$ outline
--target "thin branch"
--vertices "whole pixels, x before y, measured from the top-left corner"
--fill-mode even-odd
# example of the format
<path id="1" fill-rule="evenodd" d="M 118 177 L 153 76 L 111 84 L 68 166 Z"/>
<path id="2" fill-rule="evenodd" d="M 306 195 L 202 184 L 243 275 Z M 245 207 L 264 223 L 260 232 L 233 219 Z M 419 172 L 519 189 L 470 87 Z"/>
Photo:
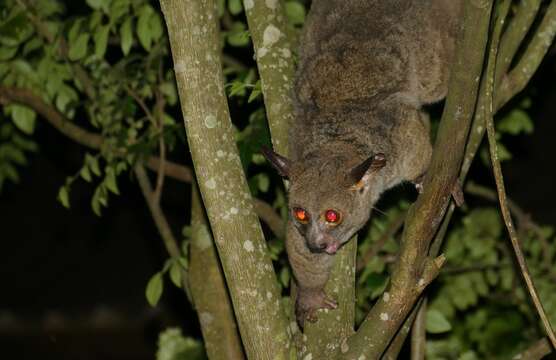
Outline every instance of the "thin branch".
<path id="1" fill-rule="evenodd" d="M 271 205 L 259 199 L 255 198 L 254 197 L 253 202 L 254 210 L 258 215 L 267 225 L 275 236 L 280 239 L 284 239 L 285 235 L 285 223 L 282 219 L 276 212 Z"/>
<path id="2" fill-rule="evenodd" d="M 444 259 L 440 257 L 435 259 L 427 256 L 430 243 L 441 222 L 450 200 L 452 189 L 457 179 L 477 97 L 478 83 L 475 79 L 481 75 L 493 0 L 488 1 L 465 1 L 464 5 L 462 35 L 456 45 L 457 51 L 449 86 L 450 91 L 446 102 L 430 167 L 425 179 L 423 192 L 409 211 L 403 234 L 399 260 L 392 276 L 391 285 L 383 297 L 377 301 L 355 335 L 348 339 L 348 350 L 341 358 L 351 359 L 363 356 L 373 359 L 380 357 L 412 309 L 419 296 L 426 286 L 438 273 Z"/>
<path id="3" fill-rule="evenodd" d="M 143 166 L 139 164 L 135 166 L 134 170 L 143 195 L 149 207 L 151 214 L 160 233 L 167 251 L 171 257 L 179 257 L 181 253 L 179 249 L 178 243 L 174 236 L 163 212 L 153 195 L 153 192 L 151 184 L 147 174 Z"/>
<path id="4" fill-rule="evenodd" d="M 135 101 L 141 108 L 151 123 L 155 128 L 158 128 L 157 120 L 141 97 L 127 85 L 123 86 L 130 97 L 131 96 Z"/>
<path id="5" fill-rule="evenodd" d="M 493 39 L 490 50 L 486 73 L 487 87 L 486 97 L 487 99 L 487 106 L 481 110 L 485 112 L 485 116 L 490 153 L 501 210 L 520 269 L 526 283 L 528 291 L 544 326 L 553 347 L 556 347 L 556 338 L 535 287 L 522 250 L 520 246 L 518 237 L 509 210 L 501 167 L 498 157 L 498 150 L 496 136 L 493 119 L 494 109 L 493 99 L 495 70 L 498 50 L 498 42 L 499 38 L 495 36 Z"/>
<path id="6" fill-rule="evenodd" d="M 170 256 L 174 258 L 181 256 L 181 252 L 179 248 L 178 242 L 174 236 L 166 218 L 159 204 L 155 199 L 151 184 L 147 174 L 143 166 L 139 164 L 133 167 L 142 193 L 146 201 L 153 219 L 167 251 Z M 185 292 L 190 302 L 193 302 L 189 288 L 188 275 L 186 270 L 182 268 L 182 278 Z"/>
<path id="7" fill-rule="evenodd" d="M 406 339 L 410 332 L 418 312 L 424 299 L 422 296 L 418 301 L 415 307 L 414 307 L 402 326 L 399 330 L 395 337 L 389 345 L 383 356 L 380 358 L 383 360 L 397 360 L 402 349 Z"/>
<path id="8" fill-rule="evenodd" d="M 159 146 L 160 162 L 159 167 L 157 171 L 157 176 L 156 185 L 154 193 L 155 199 L 158 203 L 160 200 L 164 184 L 165 177 L 164 172 L 166 160 L 166 148 L 164 134 L 164 122 L 163 118 L 165 103 L 164 97 L 162 95 L 159 89 L 157 89 L 156 94 L 156 102 L 154 107 L 158 132 L 159 134 Z M 160 64 L 159 69 L 159 82 L 162 82 L 162 67 Z"/>
<path id="9" fill-rule="evenodd" d="M 500 43 L 495 80 L 495 83 L 498 88 L 501 76 L 506 74 L 522 42 L 534 21 L 540 7 L 542 0 L 521 0 L 518 5 L 515 14 L 511 20 L 507 29 L 501 38 Z"/>
<path id="10" fill-rule="evenodd" d="M 545 56 L 553 41 L 556 34 L 556 2 L 551 1 L 540 25 L 527 48 L 517 64 L 502 80 L 495 99 L 494 104 L 495 109 L 498 109 L 516 94 L 522 91 L 529 81 Z"/>
<path id="11" fill-rule="evenodd" d="M 422 302 L 418 309 L 417 315 L 413 323 L 411 337 L 411 360 L 425 360 L 426 340 L 426 321 L 427 301 L 426 297 Z"/>
<path id="12" fill-rule="evenodd" d="M 88 131 L 83 129 L 64 117 L 56 108 L 46 102 L 29 90 L 20 88 L 0 86 L 0 104 L 7 105 L 14 102 L 26 105 L 33 109 L 64 135 L 77 143 L 96 150 L 101 150 L 105 143 L 104 138 L 100 135 Z M 284 226 L 283 221 L 279 215 L 274 211 L 270 205 L 260 199 L 254 198 L 253 204 L 258 215 L 269 227 L 279 239 L 284 237 Z M 191 183 L 193 178 L 192 170 L 189 167 L 166 160 L 163 169 L 165 175 L 182 182 Z M 156 172 L 161 171 L 161 159 L 151 155 L 146 161 L 146 166 L 150 169 Z"/>

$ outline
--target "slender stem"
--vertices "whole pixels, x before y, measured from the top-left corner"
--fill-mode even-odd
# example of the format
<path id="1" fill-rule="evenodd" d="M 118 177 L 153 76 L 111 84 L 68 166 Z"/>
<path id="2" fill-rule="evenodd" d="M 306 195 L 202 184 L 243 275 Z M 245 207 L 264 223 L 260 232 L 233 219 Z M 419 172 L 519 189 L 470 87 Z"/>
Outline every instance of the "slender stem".
<path id="1" fill-rule="evenodd" d="M 153 219 L 167 251 L 170 256 L 176 258 L 181 256 L 178 243 L 162 210 L 159 203 L 155 199 L 151 184 L 147 174 L 143 166 L 139 164 L 135 166 L 134 170 L 142 193 L 147 203 Z M 182 278 L 185 292 L 190 302 L 192 302 L 191 293 L 189 289 L 188 272 L 184 269 L 182 269 Z"/>
<path id="2" fill-rule="evenodd" d="M 426 321 L 427 301 L 426 297 L 422 302 L 418 310 L 417 315 L 413 323 L 411 337 L 411 360 L 425 360 L 426 340 Z"/>
<path id="3" fill-rule="evenodd" d="M 515 67 L 501 81 L 494 103 L 494 108 L 498 109 L 510 99 L 518 93 L 522 91 L 529 81 L 545 56 L 553 41 L 556 34 L 556 2 L 551 1 L 542 20 L 531 41 Z"/>
<path id="4" fill-rule="evenodd" d="M 502 75 L 506 74 L 523 40 L 527 34 L 539 10 L 542 0 L 521 0 L 517 6 L 517 10 L 508 27 L 502 36 L 500 42 L 499 53 L 496 72 L 495 81 L 496 86 L 498 86 Z"/>
<path id="5" fill-rule="evenodd" d="M 486 125 L 491 159 L 501 210 L 516 258 L 530 295 L 532 300 L 544 326 L 546 332 L 551 342 L 553 347 L 556 347 L 556 336 L 553 331 L 548 317 L 546 314 L 534 284 L 523 253 L 521 249 L 518 237 L 510 214 L 500 162 L 498 158 L 498 149 L 493 119 L 494 109 L 493 98 L 495 70 L 498 47 L 498 38 L 494 37 L 491 45 L 487 70 L 487 90 L 486 95 L 487 101 L 487 105 L 482 109 L 485 113 Z"/>

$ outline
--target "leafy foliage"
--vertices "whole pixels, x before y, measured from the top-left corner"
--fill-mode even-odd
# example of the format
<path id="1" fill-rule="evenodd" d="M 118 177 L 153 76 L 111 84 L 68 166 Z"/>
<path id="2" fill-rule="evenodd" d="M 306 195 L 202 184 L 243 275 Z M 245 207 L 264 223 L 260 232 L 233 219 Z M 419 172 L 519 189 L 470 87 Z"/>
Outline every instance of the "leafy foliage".
<path id="1" fill-rule="evenodd" d="M 153 156 L 182 159 L 185 145 L 168 43 L 157 2 L 146 0 L 86 0 L 86 8 L 77 15 L 68 12 L 61 0 L 23 1 L 3 0 L 0 9 L 0 86 L 26 89 L 62 114 L 68 122 L 88 130 L 103 139 L 98 147 L 84 153 L 82 166 L 69 176 L 59 190 L 58 201 L 68 209 L 71 204 L 71 188 L 75 181 L 84 181 L 92 185 L 91 209 L 100 216 L 110 197 L 121 193 L 117 178 L 127 175 L 136 163 Z M 538 324 L 513 265 L 513 259 L 498 211 L 494 205 L 466 209 L 462 217 L 450 229 L 443 250 L 449 263 L 431 292 L 427 317 L 427 359 L 453 359 L 506 358 L 541 335 Z M 270 202 L 283 219 L 287 219 L 286 198 L 281 181 L 258 153 L 261 145 L 271 145 L 261 93 L 261 84 L 253 58 L 251 40 L 240 0 L 218 0 L 218 12 L 222 29 L 223 68 L 240 156 L 252 194 Z M 408 209 L 410 195 L 404 193 L 387 204 L 383 214 L 376 215 L 359 241 L 359 256 L 373 250 L 375 255 L 359 269 L 356 317 L 359 324 L 377 297 L 381 296 L 389 281 L 389 271 L 399 248 L 399 231 L 387 232 Z M 37 151 L 39 146 L 32 140 L 42 121 L 31 107 L 15 103 L 4 107 L 0 119 L 0 191 L 5 181 L 18 182 L 19 168 L 27 164 L 29 155 Z M 547 311 L 556 323 L 556 247 L 552 229 L 519 222 L 520 233 L 531 269 Z M 507 112 L 498 122 L 500 159 L 511 160 L 511 152 L 503 145 L 506 138 L 530 134 L 535 127 L 528 113 L 531 100 L 526 100 Z M 178 329 L 169 329 L 160 335 L 157 359 L 203 359 L 204 351 L 199 341 L 183 337 Z M 187 266 L 187 240 L 182 247 L 182 257 L 168 259 L 161 270 L 150 279 L 145 290 L 147 301 L 156 306 L 163 293 L 166 272 L 174 285 L 182 287 L 182 272 Z M 291 275 L 285 256 L 283 240 L 269 235 L 268 244 L 282 287 L 289 288 Z M 285 8 L 290 24 L 289 35 L 295 41 L 306 16 L 306 1 L 286 0 Z M 80 135 L 73 134 L 73 141 L 84 142 Z M 488 165 L 488 152 L 482 151 L 481 156 Z"/>
<path id="2" fill-rule="evenodd" d="M 156 360 L 203 360 L 207 358 L 204 352 L 204 349 L 201 343 L 197 340 L 183 336 L 181 330 L 177 328 L 169 328 L 159 334 L 158 347 L 156 355 Z"/>

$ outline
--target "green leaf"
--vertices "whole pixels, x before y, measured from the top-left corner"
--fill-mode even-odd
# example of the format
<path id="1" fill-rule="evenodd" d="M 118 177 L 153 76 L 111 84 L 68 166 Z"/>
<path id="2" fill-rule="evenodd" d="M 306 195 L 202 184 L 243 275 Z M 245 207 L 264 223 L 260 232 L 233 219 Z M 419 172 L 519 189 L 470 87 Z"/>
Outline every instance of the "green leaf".
<path id="1" fill-rule="evenodd" d="M 41 38 L 37 37 L 36 37 L 26 42 L 23 48 L 23 56 L 25 57 L 35 50 L 39 49 L 42 45 L 43 47 L 43 42 Z"/>
<path id="2" fill-rule="evenodd" d="M 132 19 L 128 18 L 122 25 L 120 28 L 121 46 L 123 54 L 127 56 L 128 55 L 131 48 L 133 42 L 132 25 Z"/>
<path id="3" fill-rule="evenodd" d="M 229 12 L 233 15 L 237 15 L 242 12 L 243 8 L 241 1 L 242 0 L 228 0 L 228 8 Z"/>
<path id="4" fill-rule="evenodd" d="M 11 59 L 17 52 L 18 48 L 17 46 L 13 47 L 0 46 L 0 61 L 5 61 Z"/>
<path id="5" fill-rule="evenodd" d="M 88 44 L 90 38 L 90 34 L 84 33 L 80 34 L 74 42 L 70 42 L 69 47 L 68 56 L 70 60 L 74 61 L 82 59 L 87 54 L 87 50 Z"/>
<path id="6" fill-rule="evenodd" d="M 145 50 L 150 51 L 153 39 L 153 35 L 152 30 L 150 27 L 151 23 L 150 20 L 153 15 L 154 11 L 150 5 L 145 5 L 139 10 L 138 14 L 139 13 L 137 25 L 137 29 L 136 29 L 139 41 Z"/>
<path id="7" fill-rule="evenodd" d="M 223 16 L 225 11 L 225 0 L 217 0 L 217 13 L 219 18 Z"/>
<path id="8" fill-rule="evenodd" d="M 426 315 L 426 329 L 428 333 L 437 334 L 447 332 L 452 329 L 451 325 L 442 313 L 437 310 L 429 309 Z"/>
<path id="9" fill-rule="evenodd" d="M 96 27 L 100 25 L 102 21 L 103 15 L 101 11 L 94 11 L 89 17 L 89 28 L 91 31 L 95 31 Z"/>
<path id="10" fill-rule="evenodd" d="M 258 80 L 255 85 L 248 99 L 248 103 L 250 103 L 259 97 L 259 96 L 262 92 L 261 87 L 261 82 L 262 81 Z"/>
<path id="11" fill-rule="evenodd" d="M 268 175 L 264 173 L 261 173 L 256 176 L 257 180 L 258 189 L 262 192 L 265 193 L 269 190 L 270 181 Z"/>
<path id="12" fill-rule="evenodd" d="M 108 201 L 107 196 L 106 189 L 101 185 L 97 187 L 91 200 L 91 205 L 93 210 L 96 215 L 100 217 L 101 215 L 101 206 L 106 206 Z"/>
<path id="13" fill-rule="evenodd" d="M 99 59 L 103 59 L 106 52 L 108 41 L 109 32 L 110 28 L 109 25 L 105 25 L 96 30 L 96 32 L 94 36 L 95 48 L 95 56 Z"/>
<path id="14" fill-rule="evenodd" d="M 86 165 L 82 167 L 80 171 L 80 175 L 85 181 L 90 182 L 92 181 L 91 172 L 90 174 L 90 169 Z"/>
<path id="15" fill-rule="evenodd" d="M 111 167 L 109 167 L 105 169 L 106 177 L 105 175 L 104 183 L 108 189 L 109 190 L 115 194 L 119 195 L 119 191 L 117 186 L 117 182 L 115 170 Z"/>
<path id="16" fill-rule="evenodd" d="M 158 272 L 152 276 L 147 285 L 145 294 L 148 302 L 152 306 L 156 306 L 162 294 L 163 290 L 163 286 L 162 273 Z"/>
<path id="17" fill-rule="evenodd" d="M 283 287 L 287 288 L 289 287 L 290 277 L 290 273 L 288 268 L 284 266 L 280 272 L 280 276 L 279 274 L 280 281 Z"/>
<path id="18" fill-rule="evenodd" d="M 14 104 L 10 106 L 13 121 L 17 128 L 26 134 L 30 135 L 34 132 L 36 121 L 36 115 L 35 111 L 25 106 L 17 104 Z"/>
<path id="19" fill-rule="evenodd" d="M 170 81 L 172 82 L 168 82 L 162 83 L 159 87 L 161 93 L 165 95 L 169 105 L 174 105 L 176 104 L 178 99 L 176 86 L 174 81 Z"/>
<path id="20" fill-rule="evenodd" d="M 188 266 L 188 261 L 186 257 L 182 256 L 181 256 L 177 258 L 177 261 L 184 270 L 187 270 Z"/>
<path id="21" fill-rule="evenodd" d="M 286 15 L 290 23 L 294 25 L 301 25 L 305 22 L 306 14 L 306 10 L 304 6 L 300 3 L 296 1 L 287 1 L 285 4 L 285 9 Z"/>
<path id="22" fill-rule="evenodd" d="M 97 158 L 89 154 L 86 154 L 85 157 L 85 162 L 90 168 L 94 175 L 95 174 L 97 176 L 101 176 L 101 172 Z"/>
<path id="23" fill-rule="evenodd" d="M 245 92 L 246 84 L 239 80 L 234 80 L 229 86 L 230 90 L 229 91 L 229 95 L 230 97 L 235 96 L 244 96 Z"/>
<path id="24" fill-rule="evenodd" d="M 70 208 L 69 197 L 69 190 L 67 186 L 62 186 L 59 190 L 57 199 L 64 207 L 68 209 Z"/>
<path id="25" fill-rule="evenodd" d="M 228 42 L 231 46 L 238 47 L 246 47 L 249 43 L 249 32 L 246 28 L 245 24 L 240 21 L 235 21 L 232 25 L 227 37 Z"/>
<path id="26" fill-rule="evenodd" d="M 529 115 L 524 111 L 520 109 L 514 109 L 506 116 L 500 120 L 497 124 L 496 128 L 500 132 L 508 133 L 512 135 L 517 135 L 521 133 L 530 134 L 534 131 L 534 126 Z"/>
<path id="27" fill-rule="evenodd" d="M 171 280 L 174 284 L 176 287 L 181 288 L 182 286 L 181 282 L 182 280 L 182 268 L 178 261 L 174 261 L 171 266 L 169 270 L 169 275 Z"/>
<path id="28" fill-rule="evenodd" d="M 107 2 L 107 0 L 86 0 L 86 2 L 91 8 L 96 10 L 99 9 L 104 6 Z"/>
<path id="29" fill-rule="evenodd" d="M 25 11 L 21 11 L 17 12 L 13 12 L 13 15 L 6 21 L 0 24 L 0 44 L 6 45 L 11 47 L 18 45 L 22 43 L 26 40 L 32 35 L 34 31 L 33 27 L 28 19 Z M 4 8 L 0 5 L 0 9 L 4 10 Z M 3 16 L 4 11 L 2 11 Z"/>
<path id="30" fill-rule="evenodd" d="M 153 41 L 155 41 L 159 40 L 162 36 L 164 32 L 163 29 L 163 22 L 161 17 L 157 12 L 153 12 L 151 16 L 150 17 L 150 25 L 151 37 Z"/>

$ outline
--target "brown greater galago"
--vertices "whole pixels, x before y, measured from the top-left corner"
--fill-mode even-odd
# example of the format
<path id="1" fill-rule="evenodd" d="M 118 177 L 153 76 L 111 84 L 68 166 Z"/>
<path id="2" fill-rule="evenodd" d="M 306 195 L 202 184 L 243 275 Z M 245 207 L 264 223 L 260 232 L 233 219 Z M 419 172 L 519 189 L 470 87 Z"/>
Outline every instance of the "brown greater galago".
<path id="1" fill-rule="evenodd" d="M 295 113 L 289 136 L 289 159 L 264 148 L 263 153 L 281 175 L 289 179 L 289 217 L 286 247 L 297 285 L 296 314 L 298 323 L 303 326 L 305 319 L 315 321 L 318 308 L 335 308 L 338 304 L 324 293 L 324 287 L 329 277 L 335 252 L 368 222 L 372 208 L 384 191 L 404 181 L 414 182 L 418 187 L 430 161 L 432 150 L 430 139 L 428 114 L 421 109 L 423 105 L 440 101 L 445 97 L 460 15 L 461 0 L 313 0 L 301 43 L 293 96 Z"/>

